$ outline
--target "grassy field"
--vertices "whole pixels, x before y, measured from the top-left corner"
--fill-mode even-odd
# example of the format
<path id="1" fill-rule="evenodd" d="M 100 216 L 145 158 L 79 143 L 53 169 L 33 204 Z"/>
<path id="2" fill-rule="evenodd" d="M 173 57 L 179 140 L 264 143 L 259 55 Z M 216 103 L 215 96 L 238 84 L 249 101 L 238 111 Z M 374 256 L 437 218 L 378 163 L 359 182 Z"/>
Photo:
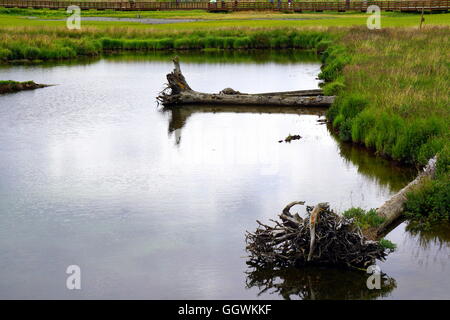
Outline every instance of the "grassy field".
<path id="1" fill-rule="evenodd" d="M 167 19 L 188 19 L 205 20 L 193 22 L 168 24 L 147 24 L 138 22 L 118 21 L 81 21 L 82 27 L 108 28 L 113 27 L 127 27 L 158 30 L 184 30 L 239 27 L 254 28 L 306 27 L 324 27 L 365 26 L 368 15 L 363 13 L 285 13 L 263 12 L 210 13 L 200 10 L 188 11 L 160 11 L 126 12 L 86 10 L 82 12 L 81 18 L 86 17 L 98 17 Z M 69 15 L 63 10 L 56 10 L 10 9 L 0 8 L 0 27 L 29 26 L 65 26 L 65 21 L 55 21 L 56 19 L 63 20 Z M 411 13 L 383 12 L 381 19 L 381 27 L 397 27 L 418 26 L 420 22 L 420 15 Z M 425 25 L 450 25 L 450 14 L 426 14 L 425 19 Z"/>
<path id="2" fill-rule="evenodd" d="M 383 29 L 371 31 L 365 27 L 366 15 L 353 13 L 327 14 L 234 13 L 230 14 L 209 14 L 202 12 L 148 12 L 142 15 L 147 18 L 202 18 L 207 20 L 202 21 L 154 25 L 122 21 L 82 21 L 82 30 L 68 30 L 65 26 L 65 21 L 49 21 L 44 19 L 62 19 L 66 15 L 62 12 L 40 10 L 41 15 L 35 19 L 28 19 L 36 10 L 0 12 L 0 61 L 69 59 L 84 56 L 95 56 L 107 52 L 143 52 L 159 50 L 195 50 L 286 49 L 290 48 L 315 50 L 325 62 L 320 76 L 328 83 L 324 86 L 325 93 L 338 95 L 336 102 L 328 112 L 328 117 L 342 140 L 354 142 L 373 149 L 378 153 L 396 160 L 418 166 L 424 165 L 430 157 L 438 153 L 438 170 L 436 179 L 425 184 L 410 195 L 406 209 L 408 215 L 418 220 L 428 217 L 427 222 L 450 218 L 450 104 L 448 90 L 450 79 L 450 14 L 427 14 L 423 30 L 419 30 L 420 15 L 414 14 L 384 13 L 381 20 Z M 120 12 L 110 16 L 118 17 L 132 17 L 137 14 Z M 106 12 L 85 12 L 90 15 L 109 16 Z"/>

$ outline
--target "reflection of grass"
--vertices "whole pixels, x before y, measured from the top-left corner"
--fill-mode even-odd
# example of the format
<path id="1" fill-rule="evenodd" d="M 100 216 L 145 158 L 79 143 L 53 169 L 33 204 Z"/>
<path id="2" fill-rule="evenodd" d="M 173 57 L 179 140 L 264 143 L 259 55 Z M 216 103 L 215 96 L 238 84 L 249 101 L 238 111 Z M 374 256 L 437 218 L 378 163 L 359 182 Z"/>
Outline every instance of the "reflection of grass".
<path id="1" fill-rule="evenodd" d="M 342 142 L 334 131 L 331 131 L 331 136 L 335 139 L 339 146 L 340 155 L 346 160 L 357 166 L 358 173 L 359 173 L 377 182 L 388 187 L 390 191 L 395 192 L 401 189 L 409 182 L 414 179 L 417 174 L 417 170 L 415 168 L 399 164 L 377 155 L 360 145 Z"/>
<path id="2" fill-rule="evenodd" d="M 311 50 L 300 50 L 287 49 L 283 50 L 216 50 L 212 51 L 204 50 L 182 50 L 175 52 L 183 63 L 230 63 L 235 64 L 248 63 L 257 64 L 270 62 L 280 64 L 306 62 L 318 62 L 317 53 Z M 175 53 L 170 51 L 157 51 L 149 55 L 146 53 L 135 53 L 123 52 L 111 54 L 105 54 L 104 57 L 110 60 L 117 59 L 121 61 L 127 60 L 130 61 L 162 61 L 167 62 L 171 60 Z"/>
<path id="3" fill-rule="evenodd" d="M 445 247 L 450 247 L 450 224 L 442 224 L 438 226 L 436 225 L 432 227 L 427 230 L 419 230 L 411 223 L 407 225 L 406 231 L 413 237 L 417 237 L 419 241 L 418 242 L 421 247 L 427 249 L 431 245 L 436 245 L 440 248 Z"/>

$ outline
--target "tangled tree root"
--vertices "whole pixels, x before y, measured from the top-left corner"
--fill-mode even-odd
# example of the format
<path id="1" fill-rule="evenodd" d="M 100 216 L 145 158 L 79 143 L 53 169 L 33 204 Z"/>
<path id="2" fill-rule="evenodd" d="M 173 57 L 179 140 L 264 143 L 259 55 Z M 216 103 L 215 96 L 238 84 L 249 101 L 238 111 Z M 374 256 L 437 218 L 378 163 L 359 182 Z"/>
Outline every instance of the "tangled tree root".
<path id="1" fill-rule="evenodd" d="M 327 203 L 322 203 L 314 207 L 306 206 L 308 219 L 303 219 L 297 214 L 292 215 L 289 211 L 291 207 L 297 204 L 304 204 L 304 202 L 293 202 L 288 205 L 279 216 L 281 221 L 270 220 L 276 224 L 270 227 L 258 221 L 259 226 L 254 233 L 247 232 L 246 238 L 247 250 L 250 254 L 247 264 L 254 267 L 265 268 L 280 268 L 292 266 L 303 266 L 308 264 L 342 266 L 356 268 L 366 268 L 374 263 L 376 259 L 383 260 L 391 250 L 383 248 L 377 241 L 371 241 L 364 237 L 360 229 L 354 224 L 352 219 L 345 218 L 332 211 Z"/>

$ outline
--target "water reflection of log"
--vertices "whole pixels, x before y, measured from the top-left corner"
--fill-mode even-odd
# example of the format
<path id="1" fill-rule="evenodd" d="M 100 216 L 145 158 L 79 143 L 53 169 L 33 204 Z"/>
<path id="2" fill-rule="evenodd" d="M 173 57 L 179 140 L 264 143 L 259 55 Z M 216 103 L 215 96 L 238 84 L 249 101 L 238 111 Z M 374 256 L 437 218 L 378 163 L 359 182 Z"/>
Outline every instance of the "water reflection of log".
<path id="1" fill-rule="evenodd" d="M 307 108 L 299 107 L 287 107 L 265 106 L 249 106 L 244 109 L 234 105 L 209 106 L 207 105 L 191 105 L 187 106 L 173 108 L 167 107 L 162 109 L 162 111 L 170 113 L 168 129 L 169 134 L 175 133 L 177 136 L 176 142 L 179 143 L 181 136 L 181 130 L 185 125 L 190 116 L 196 113 L 244 113 L 267 114 L 295 114 L 324 116 L 326 112 L 326 109 L 318 107 L 311 107 Z"/>
<path id="2" fill-rule="evenodd" d="M 284 270 L 261 269 L 257 269 L 247 272 L 246 284 L 247 288 L 253 288 L 255 287 L 259 289 L 259 295 L 270 294 L 277 294 L 287 300 L 294 299 L 303 299 L 307 300 L 324 299 L 375 299 L 389 296 L 392 291 L 396 288 L 396 280 L 381 272 L 381 288 L 369 290 L 366 284 L 369 274 L 353 271 L 329 268 L 302 268 L 301 270 L 296 268 L 282 269 Z"/>

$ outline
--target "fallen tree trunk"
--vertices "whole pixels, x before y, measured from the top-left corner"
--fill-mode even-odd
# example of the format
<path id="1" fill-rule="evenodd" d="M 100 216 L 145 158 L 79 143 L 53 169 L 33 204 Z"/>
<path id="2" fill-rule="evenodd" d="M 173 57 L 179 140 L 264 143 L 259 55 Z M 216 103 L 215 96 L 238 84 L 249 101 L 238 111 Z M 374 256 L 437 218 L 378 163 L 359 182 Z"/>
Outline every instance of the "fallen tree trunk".
<path id="1" fill-rule="evenodd" d="M 336 97 L 332 96 L 324 96 L 321 89 L 265 93 L 255 94 L 242 93 L 231 88 L 227 88 L 216 94 L 203 93 L 192 90 L 186 81 L 181 71 L 178 58 L 176 56 L 173 60 L 175 67 L 173 71 L 167 75 L 168 83 L 166 88 L 161 92 L 156 99 L 165 106 L 169 106 L 191 104 L 236 105 L 258 105 L 281 106 L 299 106 L 322 107 L 327 107 L 331 105 Z"/>
<path id="2" fill-rule="evenodd" d="M 391 229 L 391 225 L 401 218 L 404 210 L 404 205 L 407 199 L 407 193 L 413 190 L 417 186 L 422 183 L 426 179 L 433 178 L 435 173 L 436 167 L 436 162 L 437 160 L 435 156 L 434 158 L 430 159 L 427 165 L 421 173 L 412 181 L 406 186 L 393 196 L 380 207 L 376 210 L 377 214 L 385 219 L 385 220 L 381 226 L 376 229 L 375 238 L 379 239 L 386 235 Z"/>

